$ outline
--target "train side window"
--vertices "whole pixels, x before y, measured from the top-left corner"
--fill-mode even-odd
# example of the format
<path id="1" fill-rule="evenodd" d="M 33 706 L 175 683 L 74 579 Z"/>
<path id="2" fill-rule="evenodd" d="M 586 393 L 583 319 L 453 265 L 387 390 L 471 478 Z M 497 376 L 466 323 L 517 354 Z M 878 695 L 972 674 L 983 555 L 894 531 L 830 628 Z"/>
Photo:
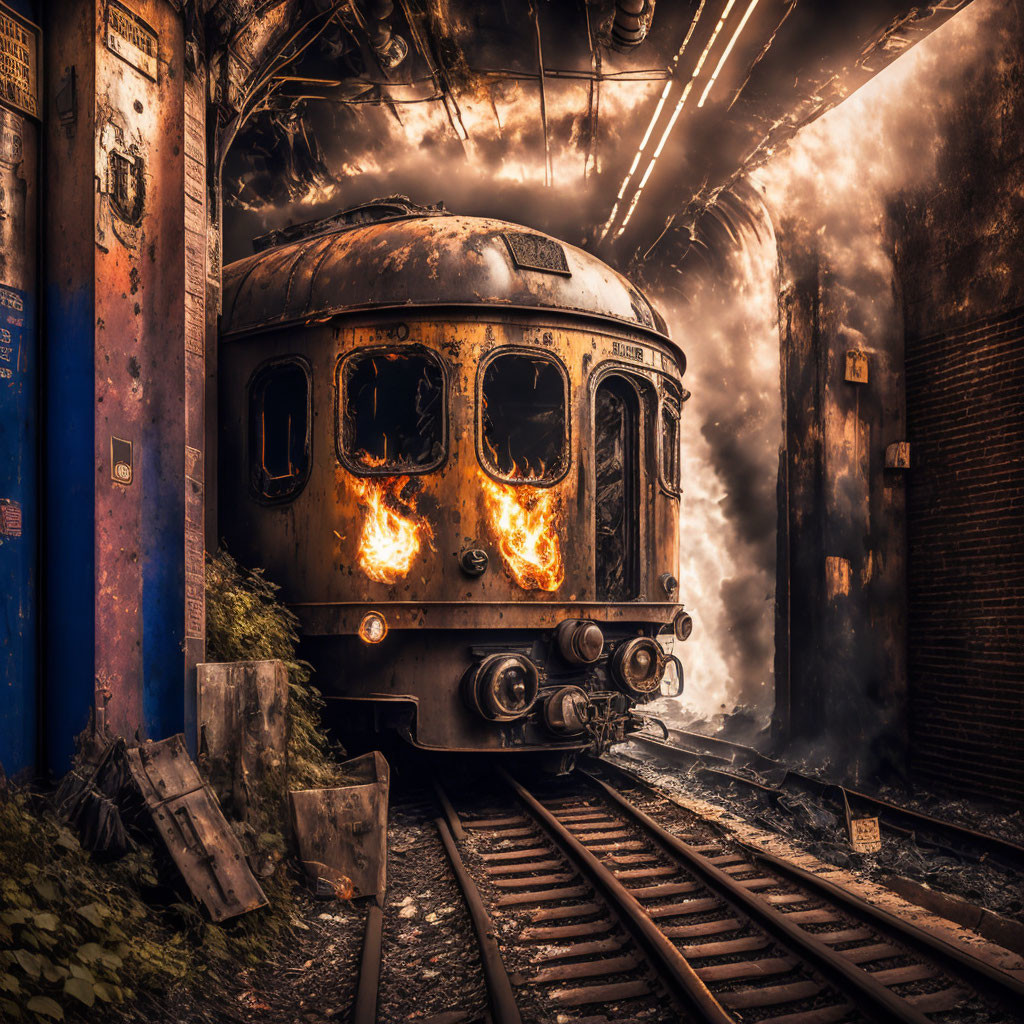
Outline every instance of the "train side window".
<path id="1" fill-rule="evenodd" d="M 486 468 L 495 475 L 510 482 L 553 482 L 565 472 L 569 456 L 569 439 L 567 425 L 567 382 L 564 372 L 556 361 L 544 355 L 515 352 L 496 356 L 487 363 L 482 376 L 480 390 L 481 457 Z"/>
<path id="2" fill-rule="evenodd" d="M 295 359 L 272 364 L 258 371 L 250 386 L 250 421 L 249 434 L 250 476 L 254 491 L 265 499 L 282 500 L 294 497 L 302 488 L 308 476 L 311 462 L 311 390 L 308 369 Z"/>
<path id="3" fill-rule="evenodd" d="M 680 487 L 680 414 L 678 405 L 669 399 L 664 399 L 661 406 L 660 423 L 660 466 L 662 483 L 671 494 L 678 494 Z"/>
<path id="4" fill-rule="evenodd" d="M 435 469 L 443 463 L 445 455 L 445 389 L 443 368 L 436 356 L 424 349 L 404 347 L 400 349 L 379 349 L 357 352 L 343 360 L 339 368 L 339 455 L 343 463 L 358 474 L 422 473 Z"/>

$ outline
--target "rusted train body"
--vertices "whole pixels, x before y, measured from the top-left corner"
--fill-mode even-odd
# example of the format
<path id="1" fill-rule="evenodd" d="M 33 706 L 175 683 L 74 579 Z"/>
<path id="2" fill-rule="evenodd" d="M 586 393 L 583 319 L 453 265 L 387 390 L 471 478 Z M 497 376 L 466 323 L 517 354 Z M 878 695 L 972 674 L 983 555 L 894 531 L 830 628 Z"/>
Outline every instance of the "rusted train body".
<path id="1" fill-rule="evenodd" d="M 464 751 L 601 749 L 632 727 L 637 706 L 681 685 L 681 668 L 660 639 L 688 637 L 691 620 L 678 601 L 680 421 L 685 360 L 657 312 L 639 291 L 594 256 L 537 232 L 499 221 L 463 217 L 393 199 L 350 210 L 320 223 L 273 234 L 268 247 L 225 269 L 220 366 L 220 527 L 229 548 L 243 563 L 263 565 L 301 621 L 304 649 L 325 695 L 372 709 L 375 722 L 423 748 Z"/>

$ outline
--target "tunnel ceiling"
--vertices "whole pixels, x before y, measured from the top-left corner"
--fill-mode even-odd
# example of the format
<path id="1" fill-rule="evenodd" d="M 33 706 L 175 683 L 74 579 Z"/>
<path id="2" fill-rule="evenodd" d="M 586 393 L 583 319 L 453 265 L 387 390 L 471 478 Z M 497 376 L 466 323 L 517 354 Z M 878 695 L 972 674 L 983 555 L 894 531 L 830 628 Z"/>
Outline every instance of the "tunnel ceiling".
<path id="1" fill-rule="evenodd" d="M 526 0 L 397 0 L 196 0 L 191 14 L 202 22 L 218 113 L 215 136 L 228 208 L 251 215 L 242 228 L 263 229 L 309 218 L 390 192 L 429 187 L 449 194 L 412 196 L 419 201 L 445 200 L 452 209 L 521 219 L 597 250 L 621 267 L 637 263 L 659 243 L 659 259 L 675 262 L 684 256 L 697 218 L 733 183 L 805 124 L 836 104 L 965 5 L 965 0 L 949 0 L 925 6 L 890 0 L 662 0 L 631 21 L 609 0 L 548 3 Z M 229 233 L 226 256 L 242 255 Z"/>

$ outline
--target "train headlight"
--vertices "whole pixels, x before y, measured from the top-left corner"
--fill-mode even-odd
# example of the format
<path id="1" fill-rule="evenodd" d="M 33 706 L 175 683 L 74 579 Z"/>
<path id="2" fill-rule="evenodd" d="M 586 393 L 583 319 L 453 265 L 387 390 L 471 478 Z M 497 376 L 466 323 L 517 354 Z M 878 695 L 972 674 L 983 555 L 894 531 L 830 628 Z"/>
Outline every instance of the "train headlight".
<path id="1" fill-rule="evenodd" d="M 691 616 L 686 611 L 680 611 L 675 616 L 673 622 L 673 629 L 675 637 L 680 641 L 684 641 L 688 639 L 692 632 L 693 624 Z"/>
<path id="2" fill-rule="evenodd" d="M 388 631 L 387 621 L 381 613 L 374 611 L 370 611 L 365 614 L 361 620 L 358 629 L 358 634 L 361 640 L 368 644 L 377 644 L 383 641 Z"/>
<path id="3" fill-rule="evenodd" d="M 485 718 L 491 721 L 513 721 L 527 714 L 536 700 L 539 687 L 539 673 L 534 663 L 524 656 L 516 654 L 496 654 L 484 659 L 467 677 L 466 694 L 469 704 Z"/>
<path id="4" fill-rule="evenodd" d="M 604 644 L 604 637 L 600 628 L 596 623 L 586 620 L 564 620 L 556 629 L 556 643 L 563 657 L 572 664 L 591 664 L 600 657 Z"/>
<path id="5" fill-rule="evenodd" d="M 544 700 L 543 709 L 543 720 L 548 729 L 556 734 L 573 735 L 581 733 L 586 725 L 590 702 L 588 696 L 579 686 L 565 686 L 558 689 Z"/>
<path id="6" fill-rule="evenodd" d="M 646 637 L 636 637 L 618 646 L 611 660 L 612 673 L 618 684 L 636 697 L 649 699 L 658 693 L 666 665 L 665 655 L 661 647 L 654 639 Z"/>

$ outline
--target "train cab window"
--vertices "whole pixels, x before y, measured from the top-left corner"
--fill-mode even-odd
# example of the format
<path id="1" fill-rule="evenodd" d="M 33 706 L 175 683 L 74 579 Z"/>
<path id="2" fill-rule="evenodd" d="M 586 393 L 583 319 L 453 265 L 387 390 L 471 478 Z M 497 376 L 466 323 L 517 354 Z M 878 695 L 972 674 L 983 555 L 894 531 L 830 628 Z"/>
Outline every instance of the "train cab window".
<path id="1" fill-rule="evenodd" d="M 300 491 L 308 475 L 311 460 L 310 413 L 311 399 L 310 378 L 305 366 L 297 361 L 291 360 L 270 365 L 257 372 L 250 387 L 250 476 L 255 493 L 266 499 L 281 500 L 293 497 Z"/>
<path id="2" fill-rule="evenodd" d="M 623 601 L 635 599 L 639 591 L 639 536 L 638 531 L 640 479 L 640 400 L 637 391 L 624 377 L 613 375 L 602 380 L 596 391 L 594 417 L 596 583 L 598 600 Z"/>
<path id="3" fill-rule="evenodd" d="M 355 472 L 362 474 L 429 472 L 443 463 L 445 452 L 445 393 L 443 369 L 437 357 L 425 349 L 404 348 L 396 350 L 371 350 L 355 353 L 344 360 L 339 367 L 339 456 Z"/>
<path id="4" fill-rule="evenodd" d="M 662 484 L 671 494 L 678 494 L 680 487 L 680 436 L 679 432 L 680 418 L 679 405 L 667 396 L 662 402 L 660 420 L 660 464 Z"/>
<path id="5" fill-rule="evenodd" d="M 494 475 L 511 482 L 553 482 L 565 472 L 569 455 L 569 440 L 567 426 L 567 380 L 559 364 L 550 358 L 539 354 L 509 353 L 496 356 L 487 363 L 482 376 L 480 398 L 481 456 L 485 466 Z"/>

